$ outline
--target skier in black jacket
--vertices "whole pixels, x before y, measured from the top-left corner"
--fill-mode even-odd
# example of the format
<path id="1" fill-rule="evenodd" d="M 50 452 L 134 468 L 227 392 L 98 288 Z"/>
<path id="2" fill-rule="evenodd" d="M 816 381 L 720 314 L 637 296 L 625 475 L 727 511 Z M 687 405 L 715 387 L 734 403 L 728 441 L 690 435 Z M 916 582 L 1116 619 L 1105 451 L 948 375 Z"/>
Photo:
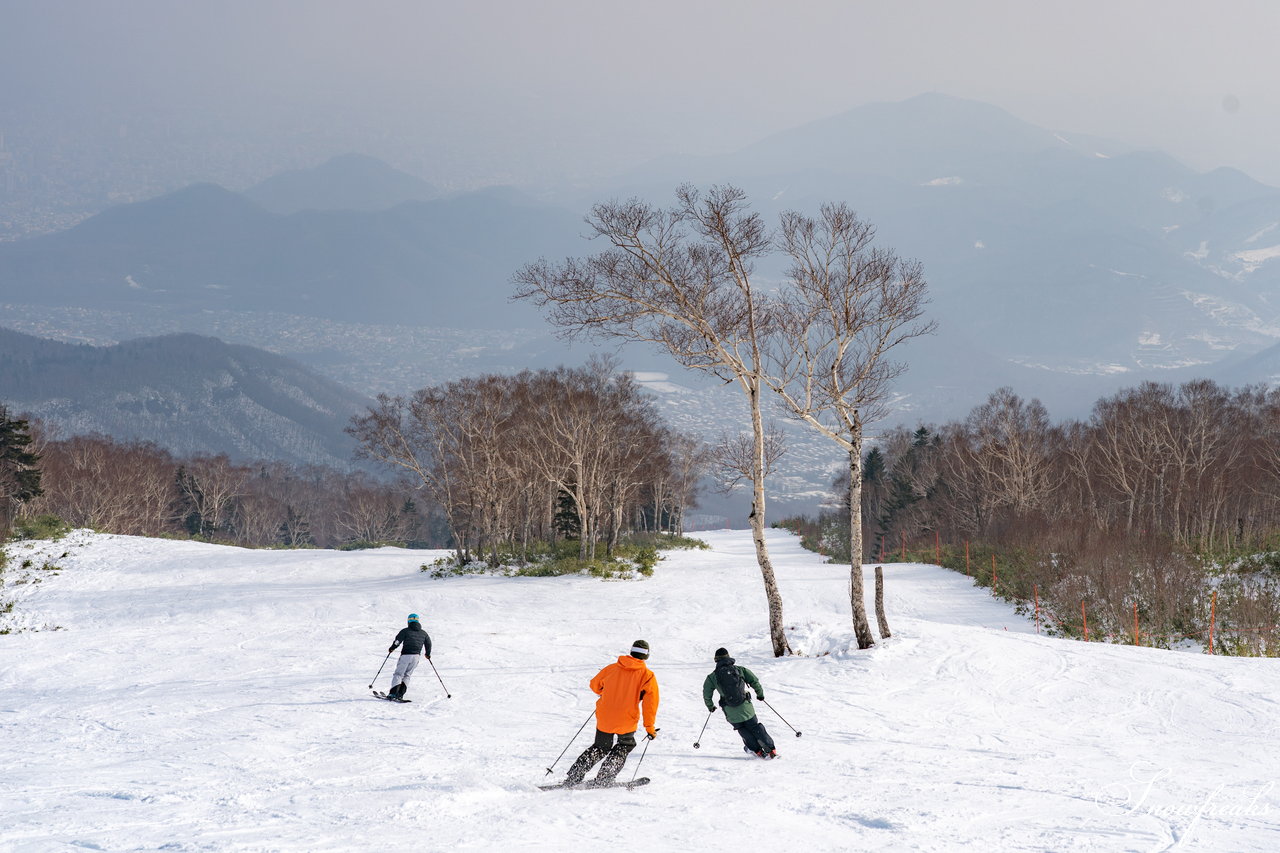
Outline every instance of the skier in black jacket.
<path id="1" fill-rule="evenodd" d="M 744 750 L 761 758 L 770 759 L 778 757 L 774 742 L 758 719 L 750 698 L 749 685 L 755 692 L 756 698 L 763 700 L 764 692 L 757 676 L 747 667 L 737 665 L 724 647 L 715 650 L 714 657 L 717 668 L 704 679 L 703 698 L 710 714 L 716 709 L 711 698 L 717 690 L 720 694 L 719 704 L 728 720 L 744 741 Z"/>
<path id="2" fill-rule="evenodd" d="M 418 614 L 412 612 L 408 617 L 407 627 L 400 630 L 388 651 L 389 655 L 402 645 L 401 654 L 392 677 L 392 685 L 387 695 L 392 698 L 402 699 L 406 693 L 409 679 L 419 663 L 419 653 L 429 660 L 431 655 L 431 639 L 421 626 Z"/>

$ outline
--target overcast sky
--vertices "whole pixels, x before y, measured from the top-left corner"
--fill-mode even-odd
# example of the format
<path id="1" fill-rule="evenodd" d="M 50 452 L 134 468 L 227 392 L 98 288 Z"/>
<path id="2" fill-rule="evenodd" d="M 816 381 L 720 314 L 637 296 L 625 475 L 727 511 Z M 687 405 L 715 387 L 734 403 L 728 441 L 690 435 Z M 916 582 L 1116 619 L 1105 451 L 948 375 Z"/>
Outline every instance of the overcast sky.
<path id="1" fill-rule="evenodd" d="M 667 152 L 708 153 L 732 150 L 763 135 L 864 104 L 934 91 L 992 102 L 1035 124 L 1164 149 L 1199 169 L 1229 164 L 1280 186 L 1280 3 L 1272 0 L 1074 2 L 754 0 L 649 0 L 623 3 L 606 0 L 402 1 L 270 0 L 0 0 L 0 128 L 12 149 L 42 133 L 61 133 L 61 146 L 148 146 L 149 158 L 182 160 L 191 177 L 256 180 L 272 169 L 358 147 L 446 185 L 548 181 L 610 173 Z M 204 140 L 217 140 L 216 150 L 199 154 Z"/>

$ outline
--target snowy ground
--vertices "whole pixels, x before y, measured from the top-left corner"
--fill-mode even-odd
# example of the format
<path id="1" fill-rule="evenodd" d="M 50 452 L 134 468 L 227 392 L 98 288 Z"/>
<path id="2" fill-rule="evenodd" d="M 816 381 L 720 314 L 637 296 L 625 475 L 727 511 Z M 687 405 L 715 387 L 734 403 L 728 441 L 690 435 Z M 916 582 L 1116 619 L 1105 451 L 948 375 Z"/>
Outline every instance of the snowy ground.
<path id="1" fill-rule="evenodd" d="M 1280 848 L 1279 661 L 1215 657 L 1049 639 L 957 574 L 917 564 L 886 568 L 892 639 L 867 652 L 850 651 L 845 571 L 801 550 L 789 533 L 770 533 L 795 656 L 777 661 L 768 654 L 763 595 L 746 531 L 703 534 L 713 551 L 670 553 L 651 579 L 621 583 L 585 578 L 433 580 L 416 569 L 433 555 L 389 549 L 371 552 L 265 551 L 78 533 L 63 542 L 11 545 L 0 625 L 24 631 L 0 637 L 0 849 L 5 851 L 112 850 L 555 850 L 904 850 L 1137 850 L 1272 851 Z M 637 790 L 538 792 L 548 766 L 591 713 L 590 677 L 638 638 L 649 639 L 661 688 L 660 733 L 642 761 L 652 784 Z M 767 707 L 758 706 L 783 758 L 771 763 L 746 757 L 730 727 L 717 715 L 696 751 L 692 746 L 706 717 L 699 689 L 720 644 L 761 675 L 769 702 L 804 734 L 798 739 Z M 366 688 L 409 611 L 423 613 L 450 701 L 428 667 L 420 668 L 404 706 L 373 699 Z M 585 732 L 556 768 L 557 779 L 586 741 Z"/>

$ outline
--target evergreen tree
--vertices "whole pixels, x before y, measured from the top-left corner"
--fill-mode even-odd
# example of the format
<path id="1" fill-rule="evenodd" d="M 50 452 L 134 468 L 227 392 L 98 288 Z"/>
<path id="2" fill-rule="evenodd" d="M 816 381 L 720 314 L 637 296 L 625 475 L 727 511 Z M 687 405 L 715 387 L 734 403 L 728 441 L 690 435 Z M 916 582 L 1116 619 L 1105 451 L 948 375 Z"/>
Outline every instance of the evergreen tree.
<path id="1" fill-rule="evenodd" d="M 199 509 L 200 492 L 198 482 L 187 470 L 185 466 L 179 466 L 175 476 L 176 494 L 176 507 L 175 514 L 181 521 L 183 529 L 191 536 L 202 536 L 207 533 L 202 515 Z"/>
<path id="2" fill-rule="evenodd" d="M 7 535 L 18 505 L 42 494 L 41 481 L 42 472 L 38 465 L 40 456 L 31 450 L 32 439 L 28 421 L 10 416 L 7 408 L 0 404 L 0 539 Z"/>
<path id="3" fill-rule="evenodd" d="M 938 486 L 936 475 L 926 465 L 929 456 L 939 445 L 938 437 L 922 426 L 914 432 L 909 447 L 889 464 L 882 455 L 873 460 L 868 453 L 868 465 L 875 467 L 876 521 L 876 545 L 890 537 L 894 530 L 908 524 L 908 511 L 915 505 L 932 497 Z M 879 453 L 874 448 L 872 454 Z"/>
<path id="4" fill-rule="evenodd" d="M 878 447 L 872 447 L 865 457 L 863 462 L 862 519 L 876 520 L 876 529 L 871 542 L 871 554 L 873 559 L 881 553 L 885 530 L 882 521 L 886 503 L 888 499 L 888 465 L 885 455 Z M 834 485 L 837 494 L 841 496 L 847 511 L 848 503 L 847 471 Z"/>
<path id="5" fill-rule="evenodd" d="M 581 538 L 581 517 L 570 493 L 562 489 L 558 496 L 554 525 L 556 532 L 561 538 L 573 540 Z"/>

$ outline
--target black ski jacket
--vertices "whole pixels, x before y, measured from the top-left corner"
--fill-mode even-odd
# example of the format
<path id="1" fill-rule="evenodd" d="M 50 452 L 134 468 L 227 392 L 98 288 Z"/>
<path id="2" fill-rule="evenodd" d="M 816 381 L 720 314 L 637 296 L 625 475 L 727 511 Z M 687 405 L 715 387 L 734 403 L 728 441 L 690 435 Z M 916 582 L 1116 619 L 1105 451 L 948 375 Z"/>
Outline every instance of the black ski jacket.
<path id="1" fill-rule="evenodd" d="M 400 630 L 393 643 L 393 648 L 402 644 L 401 655 L 416 655 L 421 653 L 430 658 L 431 653 L 431 639 L 418 622 L 412 622 L 405 628 Z"/>

